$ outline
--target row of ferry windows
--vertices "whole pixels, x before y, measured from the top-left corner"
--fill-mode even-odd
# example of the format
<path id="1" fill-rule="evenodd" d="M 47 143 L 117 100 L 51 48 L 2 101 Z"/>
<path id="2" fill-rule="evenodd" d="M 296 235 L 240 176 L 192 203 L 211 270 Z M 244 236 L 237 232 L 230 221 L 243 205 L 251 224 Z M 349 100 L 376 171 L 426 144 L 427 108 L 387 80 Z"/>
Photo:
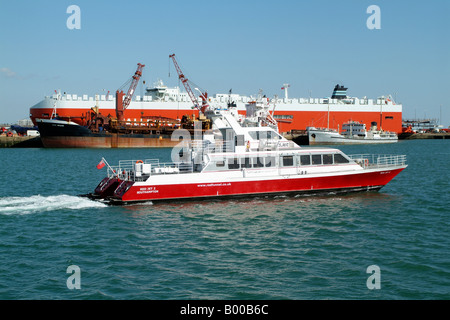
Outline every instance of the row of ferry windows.
<path id="1" fill-rule="evenodd" d="M 284 167 L 298 166 L 317 165 L 346 164 L 350 161 L 341 154 L 314 154 L 312 155 L 305 155 L 295 156 L 291 155 L 287 156 L 281 156 L 279 162 L 279 166 Z M 276 160 L 274 156 L 268 156 L 264 157 L 256 157 L 234 158 L 225 159 L 221 161 L 217 161 L 214 163 L 217 168 L 223 168 L 227 167 L 229 169 L 252 168 L 272 167 L 276 166 Z"/>

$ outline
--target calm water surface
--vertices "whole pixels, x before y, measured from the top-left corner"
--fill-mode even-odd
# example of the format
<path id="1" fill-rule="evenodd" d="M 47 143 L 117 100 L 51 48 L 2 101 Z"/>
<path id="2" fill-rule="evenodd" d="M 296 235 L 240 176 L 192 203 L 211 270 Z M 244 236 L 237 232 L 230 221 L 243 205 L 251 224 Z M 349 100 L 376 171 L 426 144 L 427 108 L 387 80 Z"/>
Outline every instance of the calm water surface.
<path id="1" fill-rule="evenodd" d="M 103 155 L 112 165 L 120 160 L 155 158 L 170 161 L 170 149 L 103 150 L 99 149 L 0 149 L 2 161 L 2 185 L 0 196 L 0 299 L 410 299 L 450 299 L 449 181 L 450 161 L 450 142 L 446 140 L 417 140 L 388 145 L 339 146 L 345 153 L 406 154 L 409 166 L 380 192 L 333 196 L 286 197 L 169 204 L 146 204 L 112 207 L 76 196 L 92 191 L 105 174 L 105 169 L 98 171 L 95 167 Z M 379 266 L 381 288 L 369 290 L 366 283 L 371 274 L 366 272 L 370 265 Z M 72 274 L 66 270 L 71 264 L 80 267 L 80 289 L 68 290 L 67 281 Z"/>

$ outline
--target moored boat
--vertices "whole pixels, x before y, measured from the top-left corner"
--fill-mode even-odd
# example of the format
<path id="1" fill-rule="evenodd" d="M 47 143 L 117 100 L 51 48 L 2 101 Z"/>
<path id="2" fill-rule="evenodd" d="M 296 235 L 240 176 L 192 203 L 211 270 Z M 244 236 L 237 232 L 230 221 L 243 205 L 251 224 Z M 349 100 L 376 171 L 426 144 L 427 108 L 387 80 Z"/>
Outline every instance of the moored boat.
<path id="1" fill-rule="evenodd" d="M 50 118 L 34 118 L 39 129 L 44 147 L 61 148 L 130 148 L 153 147 L 173 147 L 177 142 L 171 139 L 172 132 L 180 127 L 193 129 L 195 122 L 189 115 L 184 115 L 181 120 L 158 116 L 146 116 L 142 114 L 138 121 L 124 118 L 124 113 L 130 104 L 137 85 L 142 74 L 142 69 L 146 66 L 138 63 L 138 68 L 130 80 L 131 84 L 126 94 L 121 90 L 126 84 L 116 91 L 116 101 L 115 116 L 102 114 L 96 100 L 96 106 L 91 108 L 83 117 L 83 125 L 68 117 L 62 117 L 58 114 L 57 101 L 54 102 L 54 106 Z"/>
<path id="2" fill-rule="evenodd" d="M 40 134 L 40 136 L 43 146 L 47 148 L 132 148 L 155 147 L 174 147 L 179 142 L 171 140 L 171 134 L 175 129 L 173 126 L 156 128 L 149 127 L 148 124 L 144 127 L 137 124 L 134 126 L 129 126 L 122 132 L 118 131 L 100 130 L 94 132 L 87 127 L 78 124 L 69 120 L 49 119 L 37 119 L 36 121 Z"/>
<path id="3" fill-rule="evenodd" d="M 358 144 L 381 143 L 394 143 L 398 141 L 398 135 L 394 132 L 390 132 L 377 129 L 377 122 L 371 122 L 371 127 L 368 131 L 364 123 L 354 121 L 350 121 L 343 124 L 342 128 L 342 132 L 333 129 L 325 128 L 319 128 L 311 127 L 307 128 L 308 139 L 310 145 L 331 144 L 329 145 L 338 144 Z"/>

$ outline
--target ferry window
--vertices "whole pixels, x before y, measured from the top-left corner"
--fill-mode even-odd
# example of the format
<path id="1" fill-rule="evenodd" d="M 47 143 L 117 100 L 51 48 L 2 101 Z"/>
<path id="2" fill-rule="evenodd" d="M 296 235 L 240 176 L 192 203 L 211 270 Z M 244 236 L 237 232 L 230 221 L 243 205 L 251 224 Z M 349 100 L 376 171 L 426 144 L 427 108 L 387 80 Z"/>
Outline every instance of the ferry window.
<path id="1" fill-rule="evenodd" d="M 319 155 L 312 155 L 312 164 L 314 165 L 318 165 L 322 164 L 322 157 L 319 153 Z"/>
<path id="2" fill-rule="evenodd" d="M 282 159 L 283 162 L 283 166 L 293 166 L 293 156 L 283 156 Z"/>
<path id="3" fill-rule="evenodd" d="M 216 163 L 216 167 L 224 167 L 225 165 L 225 161 L 217 161 Z"/>
<path id="4" fill-rule="evenodd" d="M 310 155 L 301 155 L 300 158 L 301 165 L 310 165 L 311 163 Z"/>
<path id="5" fill-rule="evenodd" d="M 249 131 L 249 134 L 252 139 L 259 140 L 259 136 L 257 131 Z"/>
<path id="6" fill-rule="evenodd" d="M 245 144 L 245 142 L 244 135 L 236 135 L 235 138 L 235 145 L 238 146 L 244 146 Z"/>
<path id="7" fill-rule="evenodd" d="M 257 134 L 258 139 L 260 140 L 264 140 L 269 139 L 268 134 L 267 136 L 267 131 L 258 131 Z"/>
<path id="8" fill-rule="evenodd" d="M 237 158 L 233 158 L 235 159 L 229 159 L 228 164 L 228 169 L 239 169 L 239 163 Z"/>
<path id="9" fill-rule="evenodd" d="M 266 157 L 265 160 L 265 167 L 270 167 L 275 166 L 275 157 Z"/>
<path id="10" fill-rule="evenodd" d="M 349 163 L 349 160 L 346 158 L 341 154 L 334 154 L 334 163 L 338 164 Z"/>
<path id="11" fill-rule="evenodd" d="M 247 158 L 241 158 L 241 168 L 251 168 L 250 158 L 246 157 Z"/>
<path id="12" fill-rule="evenodd" d="M 275 132 L 267 130 L 263 130 L 265 131 L 254 132 L 258 134 L 257 135 L 258 139 L 263 140 L 267 139 L 270 140 L 278 140 L 282 138 Z M 250 134 L 251 136 L 251 133 Z"/>
<path id="13" fill-rule="evenodd" d="M 278 140 L 282 138 L 276 133 L 272 131 L 268 131 L 267 134 L 267 138 L 270 139 Z"/>
<path id="14" fill-rule="evenodd" d="M 333 164 L 333 158 L 332 154 L 324 154 L 323 157 L 323 164 Z"/>
<path id="15" fill-rule="evenodd" d="M 256 157 L 258 158 L 253 158 L 253 167 L 255 168 L 260 167 L 264 167 L 264 162 L 263 164 L 264 159 L 260 157 Z"/>
<path id="16" fill-rule="evenodd" d="M 385 119 L 393 119 L 393 116 L 385 116 Z"/>

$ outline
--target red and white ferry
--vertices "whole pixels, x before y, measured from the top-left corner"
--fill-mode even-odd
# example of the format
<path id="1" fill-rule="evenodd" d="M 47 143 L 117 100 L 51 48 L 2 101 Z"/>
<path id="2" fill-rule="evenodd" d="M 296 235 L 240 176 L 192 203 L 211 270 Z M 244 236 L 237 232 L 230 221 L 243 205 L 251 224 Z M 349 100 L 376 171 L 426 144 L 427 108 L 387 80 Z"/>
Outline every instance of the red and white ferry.
<path id="1" fill-rule="evenodd" d="M 293 142 L 285 139 L 270 125 L 262 126 L 260 120 L 257 125 L 248 121 L 240 121 L 236 110 L 214 110 L 204 113 L 212 121 L 214 130 L 197 140 L 191 141 L 182 141 L 172 152 L 172 163 L 161 163 L 156 159 L 120 161 L 118 166 L 107 166 L 109 172 L 89 197 L 96 199 L 102 199 L 116 204 L 143 201 L 192 200 L 197 199 L 245 196 L 320 193 L 337 193 L 378 190 L 384 186 L 406 167 L 406 156 L 402 155 L 383 156 L 371 155 L 355 155 L 349 156 L 337 149 L 327 148 L 300 147 Z M 260 113 L 253 114 L 261 120 Z M 103 163 L 108 163 L 102 158 Z"/>

